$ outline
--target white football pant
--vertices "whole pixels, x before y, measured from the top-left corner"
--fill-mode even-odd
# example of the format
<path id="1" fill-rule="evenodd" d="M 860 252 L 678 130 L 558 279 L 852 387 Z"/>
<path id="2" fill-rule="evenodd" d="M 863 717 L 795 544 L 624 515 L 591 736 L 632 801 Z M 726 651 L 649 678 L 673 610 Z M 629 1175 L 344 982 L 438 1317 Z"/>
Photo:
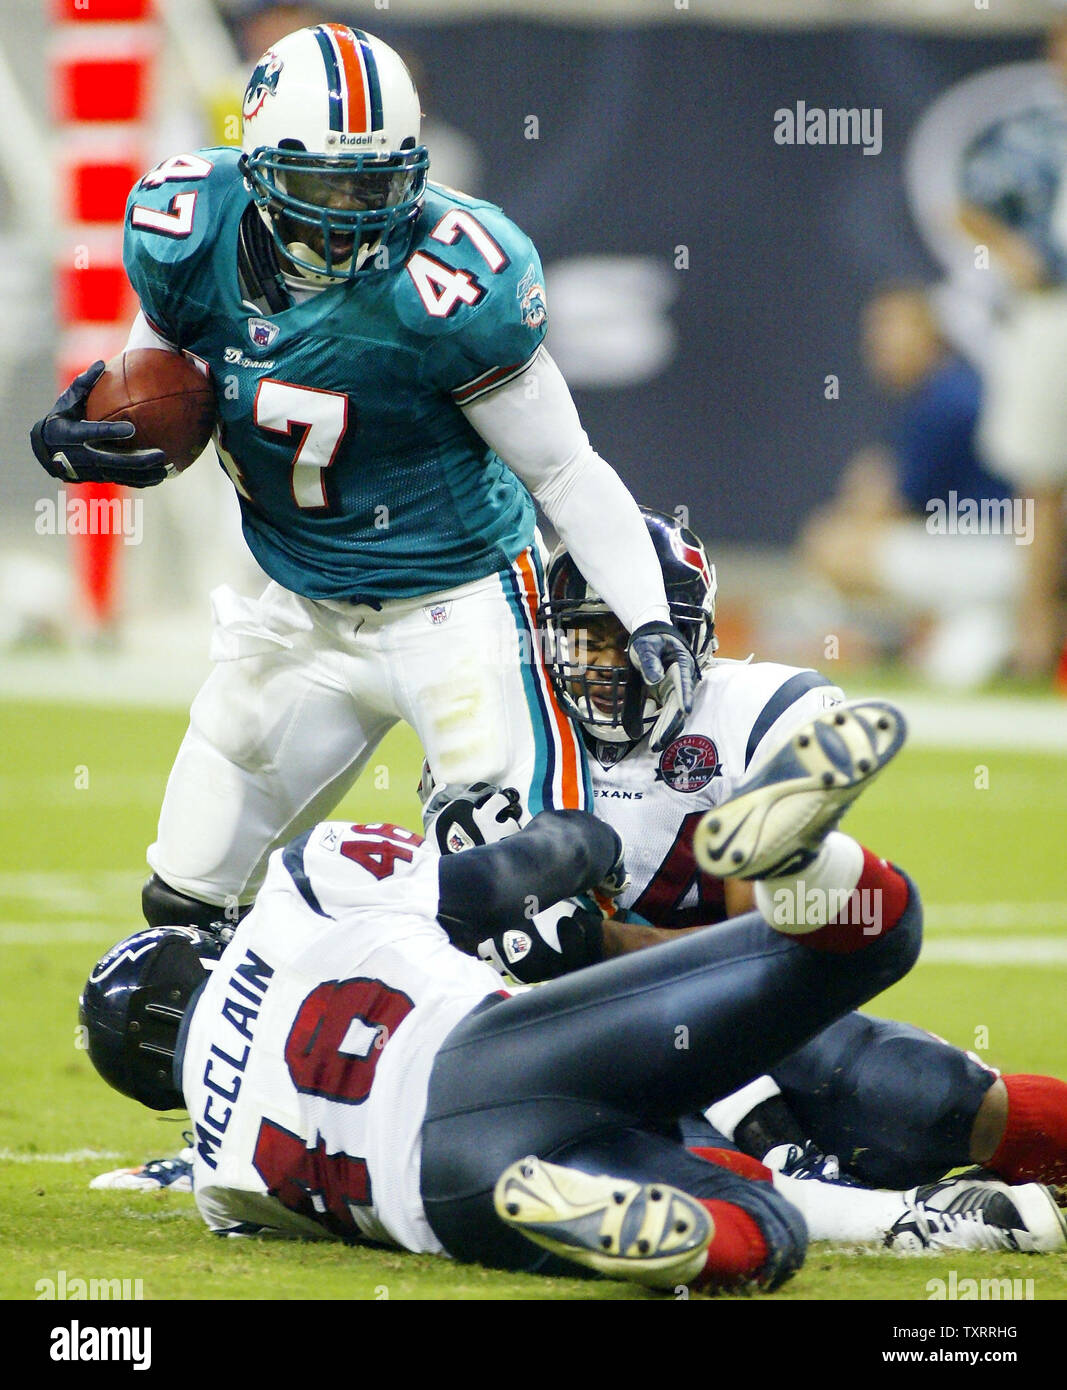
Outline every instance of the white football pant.
<path id="1" fill-rule="evenodd" d="M 546 807 L 585 807 L 592 801 L 578 732 L 560 709 L 545 668 L 535 624 L 542 567 L 530 548 L 506 571 L 436 595 L 384 603 L 379 612 L 367 605 L 305 599 L 272 582 L 258 600 L 242 598 L 226 586 L 212 593 L 214 669 L 193 702 L 187 731 L 168 781 L 156 840 L 148 850 L 148 863 L 167 885 L 218 906 L 253 901 L 271 851 L 328 815 L 365 767 L 383 736 L 400 719 L 410 724 L 420 738 L 437 785 L 483 781 L 519 788 L 531 815 Z"/>

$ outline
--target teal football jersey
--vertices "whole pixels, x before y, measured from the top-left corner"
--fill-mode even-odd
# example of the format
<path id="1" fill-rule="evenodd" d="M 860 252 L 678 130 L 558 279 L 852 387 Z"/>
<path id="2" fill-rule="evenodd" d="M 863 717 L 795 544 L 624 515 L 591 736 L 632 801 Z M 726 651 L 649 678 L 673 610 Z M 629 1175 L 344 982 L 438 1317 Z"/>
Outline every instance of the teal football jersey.
<path id="1" fill-rule="evenodd" d="M 530 240 L 494 205 L 431 184 L 404 261 L 332 286 L 269 316 L 243 298 L 238 271 L 238 228 L 251 203 L 234 148 L 217 148 L 168 160 L 147 174 L 131 193 L 125 217 L 124 263 L 147 317 L 164 337 L 206 364 L 214 384 L 219 419 L 218 454 L 239 495 L 246 541 L 260 566 L 283 586 L 307 597 L 381 601 L 436 592 L 503 570 L 533 538 L 534 508 L 526 488 L 467 423 L 460 407 L 522 372 L 544 339 L 546 314 L 541 266 Z"/>

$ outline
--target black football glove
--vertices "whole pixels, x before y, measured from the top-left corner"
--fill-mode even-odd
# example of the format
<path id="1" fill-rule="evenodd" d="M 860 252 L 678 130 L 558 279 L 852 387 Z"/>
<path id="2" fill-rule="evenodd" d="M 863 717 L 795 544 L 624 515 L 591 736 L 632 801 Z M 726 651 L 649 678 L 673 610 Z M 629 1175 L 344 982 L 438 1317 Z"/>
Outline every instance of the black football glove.
<path id="1" fill-rule="evenodd" d="M 660 751 L 683 730 L 686 716 L 691 712 L 696 684 L 701 676 L 692 653 L 679 632 L 673 625 L 663 622 L 649 622 L 636 629 L 628 641 L 627 654 L 642 681 L 652 692 L 662 711 L 652 731 L 651 745 L 652 751 Z M 643 737 L 642 710 L 645 692 L 632 681 L 623 712 L 623 729 L 632 740 Z"/>
<path id="2" fill-rule="evenodd" d="M 526 984 L 539 983 L 597 963 L 603 959 L 603 916 L 594 904 L 583 898 L 572 897 L 521 921 L 521 925 L 501 931 L 477 944 L 477 953 L 502 975 Z"/>
<path id="3" fill-rule="evenodd" d="M 516 788 L 502 788 L 486 783 L 476 783 L 467 788 L 443 787 L 427 805 L 426 813 L 432 816 L 427 825 L 427 836 L 434 836 L 441 855 L 456 853 L 466 849 L 495 843 L 518 830 L 523 814 L 520 795 Z"/>
<path id="4" fill-rule="evenodd" d="M 51 476 L 70 483 L 111 482 L 137 488 L 157 485 L 170 475 L 164 453 L 156 449 L 118 451 L 109 449 L 107 445 L 134 438 L 135 428 L 129 421 L 93 422 L 85 421 L 85 403 L 93 387 L 106 368 L 104 362 L 98 360 L 74 380 L 47 415 L 33 426 L 30 438 L 35 457 Z"/>

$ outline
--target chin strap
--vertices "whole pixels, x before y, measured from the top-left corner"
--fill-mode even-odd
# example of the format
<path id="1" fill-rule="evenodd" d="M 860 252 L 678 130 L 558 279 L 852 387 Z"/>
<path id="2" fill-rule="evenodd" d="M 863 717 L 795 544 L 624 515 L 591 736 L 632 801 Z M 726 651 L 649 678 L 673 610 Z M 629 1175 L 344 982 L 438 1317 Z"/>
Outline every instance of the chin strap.
<path id="1" fill-rule="evenodd" d="M 254 204 L 245 211 L 240 223 L 238 239 L 238 274 L 243 297 L 270 315 L 291 306 L 292 301 L 285 287 L 272 236 Z"/>
<path id="2" fill-rule="evenodd" d="M 326 274 L 324 258 L 303 242 L 295 241 L 286 243 L 292 257 L 293 273 L 288 279 L 324 288 L 338 283 L 342 276 Z M 355 255 L 355 272 L 359 271 L 370 258 L 378 253 L 381 247 L 381 238 L 372 242 L 360 245 Z M 336 270 L 348 277 L 352 264 L 352 257 L 334 266 Z M 299 263 L 310 262 L 311 267 L 322 266 L 322 274 Z"/>

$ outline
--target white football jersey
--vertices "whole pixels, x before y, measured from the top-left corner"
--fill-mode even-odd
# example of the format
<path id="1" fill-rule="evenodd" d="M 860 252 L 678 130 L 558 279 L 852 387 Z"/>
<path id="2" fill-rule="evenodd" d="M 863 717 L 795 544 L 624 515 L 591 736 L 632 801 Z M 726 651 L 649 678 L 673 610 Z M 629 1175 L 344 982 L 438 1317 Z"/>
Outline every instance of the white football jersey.
<path id="1" fill-rule="evenodd" d="M 209 977 L 188 1026 L 182 1072 L 183 1088 L 195 1132 L 194 1191 L 200 1212 L 213 1230 L 266 1230 L 306 1236 L 362 1237 L 419 1252 L 441 1253 L 441 1245 L 427 1223 L 420 1196 L 421 1129 L 433 1059 L 447 1034 L 484 996 L 501 991 L 501 979 L 487 963 L 459 953 L 437 922 L 439 856 L 414 833 L 391 826 L 326 822 L 272 856 L 262 891 Z"/>
<path id="2" fill-rule="evenodd" d="M 718 921 L 725 916 L 722 879 L 702 873 L 696 866 L 692 845 L 694 828 L 704 814 L 730 797 L 746 769 L 778 748 L 798 726 L 844 698 L 843 692 L 819 673 L 773 663 L 751 663 L 723 659 L 711 662 L 696 688 L 693 708 L 682 734 L 659 753 L 652 753 L 648 737 L 635 747 L 598 741 L 590 744 L 588 761 L 593 785 L 593 812 L 611 824 L 623 841 L 631 884 L 618 901 L 658 926 L 681 926 Z"/>

